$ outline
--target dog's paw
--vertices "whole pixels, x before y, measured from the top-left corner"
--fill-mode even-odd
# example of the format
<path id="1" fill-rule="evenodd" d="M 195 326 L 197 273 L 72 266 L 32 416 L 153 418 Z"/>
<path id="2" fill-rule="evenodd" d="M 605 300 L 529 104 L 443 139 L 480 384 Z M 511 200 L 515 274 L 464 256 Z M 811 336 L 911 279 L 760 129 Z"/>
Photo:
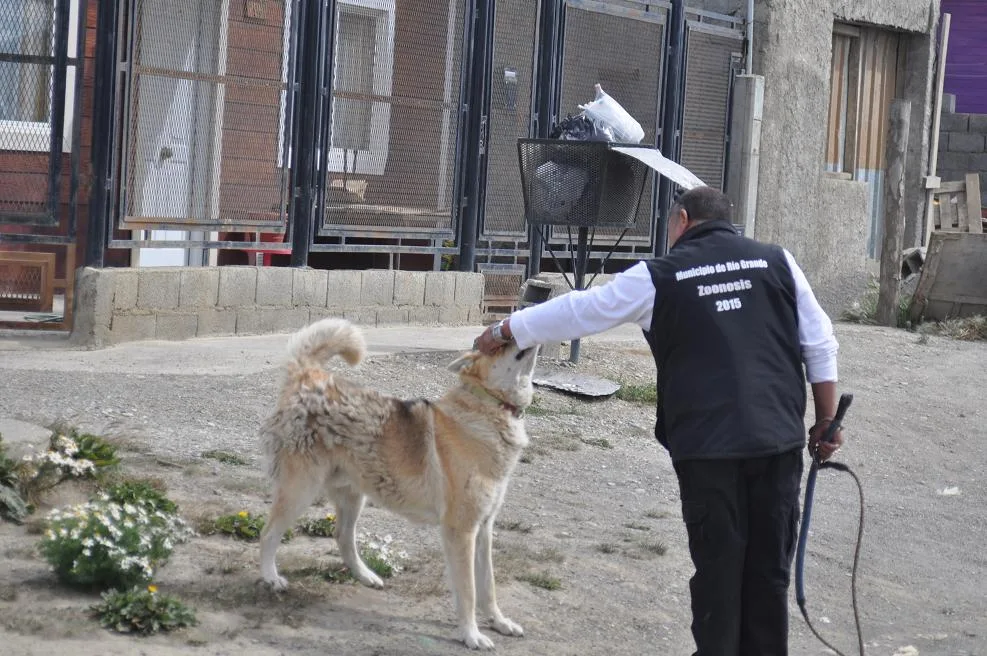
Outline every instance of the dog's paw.
<path id="1" fill-rule="evenodd" d="M 384 586 L 383 580 L 375 573 L 368 568 L 365 568 L 356 572 L 355 573 L 356 578 L 365 586 L 377 589 L 382 589 Z"/>
<path id="2" fill-rule="evenodd" d="M 270 588 L 272 591 L 279 592 L 285 591 L 288 587 L 288 580 L 282 576 L 274 576 L 272 577 L 264 577 L 264 581 Z"/>
<path id="3" fill-rule="evenodd" d="M 495 646 L 492 640 L 485 636 L 477 629 L 472 629 L 470 630 L 464 631 L 463 640 L 466 645 L 469 649 L 482 650 L 492 650 Z"/>
<path id="4" fill-rule="evenodd" d="M 504 635 L 518 637 L 524 636 L 523 628 L 520 625 L 505 617 L 491 619 L 491 627 L 498 632 Z"/>

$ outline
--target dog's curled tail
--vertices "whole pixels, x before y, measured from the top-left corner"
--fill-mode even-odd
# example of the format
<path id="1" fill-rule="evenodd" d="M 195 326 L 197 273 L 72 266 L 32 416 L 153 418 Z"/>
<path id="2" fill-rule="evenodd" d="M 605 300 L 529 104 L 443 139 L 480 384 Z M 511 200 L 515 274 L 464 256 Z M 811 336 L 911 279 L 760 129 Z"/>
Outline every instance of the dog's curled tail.
<path id="1" fill-rule="evenodd" d="M 291 363 L 303 368 L 320 368 L 334 356 L 339 355 L 351 366 L 359 364 L 365 355 L 366 347 L 362 333 L 350 322 L 342 319 L 328 318 L 318 321 L 304 328 L 293 335 L 288 344 L 288 352 Z"/>

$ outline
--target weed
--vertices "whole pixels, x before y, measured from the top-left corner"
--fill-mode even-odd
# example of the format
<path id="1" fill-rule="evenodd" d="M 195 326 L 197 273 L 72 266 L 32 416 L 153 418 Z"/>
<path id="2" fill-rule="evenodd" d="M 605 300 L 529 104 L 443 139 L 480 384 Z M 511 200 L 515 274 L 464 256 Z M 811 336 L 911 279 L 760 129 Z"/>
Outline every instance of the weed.
<path id="1" fill-rule="evenodd" d="M 390 535 L 385 535 L 382 539 L 372 535 L 360 546 L 360 556 L 368 567 L 382 578 L 389 578 L 403 570 L 403 566 L 408 557 L 407 553 L 403 551 L 395 551 L 393 541 Z"/>
<path id="2" fill-rule="evenodd" d="M 613 449 L 611 442 L 605 438 L 581 438 L 581 441 L 585 444 L 605 449 Z"/>
<path id="3" fill-rule="evenodd" d="M 668 512 L 661 510 L 653 509 L 645 512 L 644 515 L 646 518 L 653 519 L 665 519 L 670 516 Z"/>
<path id="4" fill-rule="evenodd" d="M 266 521 L 262 515 L 254 515 L 247 511 L 241 511 L 235 514 L 223 515 L 210 522 L 208 520 L 203 522 L 201 532 L 207 534 L 222 533 L 244 541 L 257 541 Z M 295 535 L 290 528 L 282 538 L 281 542 L 287 542 Z"/>
<path id="5" fill-rule="evenodd" d="M 249 464 L 247 460 L 235 454 L 219 450 L 209 450 L 202 453 L 203 458 L 213 459 L 225 464 L 241 466 Z"/>
<path id="6" fill-rule="evenodd" d="M 648 552 L 660 556 L 664 555 L 667 551 L 667 545 L 663 542 L 659 540 L 646 540 L 641 543 L 641 547 Z"/>
<path id="7" fill-rule="evenodd" d="M 562 585 L 561 580 L 547 572 L 529 572 L 518 576 L 518 580 L 528 583 L 536 587 L 551 591 L 555 591 L 561 589 Z"/>
<path id="8" fill-rule="evenodd" d="M 628 522 L 622 525 L 626 528 L 641 531 L 649 531 L 652 529 L 649 526 L 631 521 L 633 522 Z"/>
<path id="9" fill-rule="evenodd" d="M 616 553 L 619 549 L 618 545 L 611 543 L 603 543 L 596 546 L 598 552 L 605 554 L 611 554 Z"/>
<path id="10" fill-rule="evenodd" d="M 155 483 L 147 480 L 131 479 L 113 485 L 106 490 L 107 494 L 112 501 L 121 504 L 127 503 L 142 506 L 151 511 L 159 511 L 171 514 L 177 513 L 178 507 L 176 503 L 167 497 Z"/>
<path id="11" fill-rule="evenodd" d="M 336 526 L 336 516 L 333 514 L 327 514 L 324 518 L 309 520 L 303 523 L 298 527 L 301 532 L 312 537 L 333 537 Z"/>
<path id="12" fill-rule="evenodd" d="M 102 594 L 102 603 L 92 606 L 91 610 L 97 615 L 102 626 L 108 629 L 123 633 L 137 633 L 145 635 L 191 626 L 197 623 L 194 611 L 176 598 L 166 595 L 158 595 L 156 586 L 150 584 L 146 589 L 134 588 L 126 591 L 112 590 Z"/>
<path id="13" fill-rule="evenodd" d="M 635 384 L 622 384 L 615 395 L 618 399 L 634 403 L 651 404 L 656 404 L 657 400 L 657 389 L 656 384 L 637 385 Z"/>
<path id="14" fill-rule="evenodd" d="M 526 534 L 530 533 L 533 529 L 531 525 L 519 520 L 505 521 L 499 520 L 495 523 L 495 527 L 502 530 L 520 532 L 518 533 Z"/>

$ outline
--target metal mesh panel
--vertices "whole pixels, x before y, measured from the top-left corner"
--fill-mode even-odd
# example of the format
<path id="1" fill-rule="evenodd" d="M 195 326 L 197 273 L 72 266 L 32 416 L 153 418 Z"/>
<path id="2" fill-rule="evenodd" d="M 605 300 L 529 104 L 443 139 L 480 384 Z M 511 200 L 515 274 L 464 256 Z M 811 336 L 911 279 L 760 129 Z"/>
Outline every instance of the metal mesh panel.
<path id="1" fill-rule="evenodd" d="M 463 24 L 462 3 L 454 0 L 376 0 L 358 3 L 336 2 L 330 137 L 330 147 L 326 156 L 324 211 L 319 232 L 330 234 L 354 230 L 388 233 L 426 232 L 449 233 L 453 228 L 456 147 L 460 126 L 458 109 L 461 83 Z"/>
<path id="2" fill-rule="evenodd" d="M 53 292 L 52 288 L 55 263 L 55 255 L 45 253 L 0 253 L 0 310 L 51 311 L 53 302 Z"/>
<path id="3" fill-rule="evenodd" d="M 0 175 L 4 180 L 0 198 L 0 218 L 48 214 L 48 205 L 51 134 L 50 125 L 54 54 L 53 34 L 55 10 L 52 0 L 17 0 L 0 11 Z"/>
<path id="4" fill-rule="evenodd" d="M 534 70 L 534 46 L 537 28 L 537 3 L 527 0 L 498 1 L 494 31 L 494 51 L 489 126 L 488 155 L 483 234 L 524 234 L 526 230 L 517 159 L 517 139 L 529 136 L 531 108 L 531 87 Z"/>
<path id="5" fill-rule="evenodd" d="M 640 123 L 645 132 L 643 144 L 656 144 L 659 90 L 661 75 L 664 9 L 645 11 L 627 8 L 627 3 L 586 3 L 587 9 L 582 8 L 583 3 L 570 0 L 566 12 L 561 115 L 579 113 L 578 106 L 593 99 L 593 84 L 598 83 Z M 633 227 L 623 241 L 650 241 L 652 230 L 652 187 L 649 183 L 645 190 Z M 619 235 L 620 230 L 604 230 L 597 233 L 597 242 L 604 243 Z"/>
<path id="6" fill-rule="evenodd" d="M 681 162 L 709 186 L 719 189 L 723 188 L 729 89 L 735 53 L 739 53 L 742 43 L 736 38 L 701 32 L 697 29 L 689 29 L 688 37 Z"/>
<path id="7" fill-rule="evenodd" d="M 288 52 L 286 20 L 290 20 L 290 0 L 247 0 L 243 2 L 204 2 L 200 0 L 137 0 L 133 16 L 131 54 L 133 64 L 126 123 L 126 223 L 184 226 L 249 227 L 283 227 L 287 200 L 283 132 L 286 128 L 285 78 Z"/>
<path id="8" fill-rule="evenodd" d="M 527 222 L 536 225 L 562 225 L 576 227 L 629 227 L 634 225 L 639 213 L 638 204 L 649 173 L 648 167 L 639 161 L 610 150 L 607 143 L 549 140 L 524 140 L 519 143 L 520 164 Z"/>

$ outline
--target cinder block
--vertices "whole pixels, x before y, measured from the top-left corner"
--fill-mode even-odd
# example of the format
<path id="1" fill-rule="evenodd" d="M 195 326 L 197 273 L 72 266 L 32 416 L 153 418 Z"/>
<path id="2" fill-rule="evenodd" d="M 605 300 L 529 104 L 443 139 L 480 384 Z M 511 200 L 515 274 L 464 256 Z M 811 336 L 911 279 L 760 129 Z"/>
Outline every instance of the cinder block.
<path id="1" fill-rule="evenodd" d="M 400 271 L 396 271 L 395 276 L 394 297 L 393 301 L 395 305 L 402 306 L 421 306 L 425 303 L 426 272 Z"/>
<path id="2" fill-rule="evenodd" d="M 219 283 L 217 305 L 221 307 L 239 307 L 250 306 L 255 303 L 257 278 L 257 267 L 221 267 Z"/>
<path id="3" fill-rule="evenodd" d="M 330 308 L 346 309 L 360 307 L 362 280 L 362 272 L 351 270 L 329 270 L 327 274 L 327 297 L 324 306 Z"/>
<path id="4" fill-rule="evenodd" d="M 104 275 L 109 274 L 113 282 L 112 293 L 113 308 L 117 310 L 132 310 L 137 307 L 138 287 L 138 270 L 134 269 L 104 269 Z"/>
<path id="5" fill-rule="evenodd" d="M 987 171 L 987 153 L 982 153 L 978 154 L 973 154 L 969 155 L 969 168 L 968 172 L 972 173 L 975 172 L 982 172 Z"/>
<path id="6" fill-rule="evenodd" d="M 309 324 L 309 308 L 305 307 L 297 308 L 259 308 L 259 327 L 262 334 L 290 333 L 301 329 Z"/>
<path id="7" fill-rule="evenodd" d="M 294 275 L 292 285 L 292 302 L 293 306 L 318 307 L 326 307 L 328 271 L 316 269 L 294 269 Z"/>
<path id="8" fill-rule="evenodd" d="M 451 306 L 455 304 L 456 273 L 452 272 L 426 272 L 425 305 L 430 306 Z"/>
<path id="9" fill-rule="evenodd" d="M 199 310 L 196 332 L 197 336 L 224 335 L 231 335 L 236 334 L 237 316 L 237 311 L 234 309 L 227 309 L 208 308 Z"/>
<path id="10" fill-rule="evenodd" d="M 369 327 L 376 325 L 377 317 L 377 308 L 357 308 L 344 311 L 343 318 L 358 326 Z"/>
<path id="11" fill-rule="evenodd" d="M 940 131 L 951 132 L 964 132 L 970 130 L 970 115 L 965 113 L 949 113 L 945 111 L 941 113 L 940 122 Z"/>
<path id="12" fill-rule="evenodd" d="M 292 293 L 294 269 L 286 267 L 259 267 L 257 273 L 256 304 L 262 306 L 287 306 L 292 304 Z"/>
<path id="13" fill-rule="evenodd" d="M 380 307 L 377 311 L 376 321 L 377 325 L 383 325 L 408 324 L 409 316 L 409 308 L 404 307 Z"/>
<path id="14" fill-rule="evenodd" d="M 987 133 L 987 115 L 983 114 L 969 114 L 969 132 L 983 135 Z"/>
<path id="15" fill-rule="evenodd" d="M 439 324 L 439 308 L 432 306 L 428 306 L 420 307 L 417 306 L 408 308 L 409 314 L 408 320 L 411 325 L 424 325 L 431 326 Z"/>
<path id="16" fill-rule="evenodd" d="M 180 292 L 180 268 L 168 269 L 159 269 L 143 269 L 139 271 L 137 309 L 173 310 L 178 308 Z"/>
<path id="17" fill-rule="evenodd" d="M 465 325 L 469 325 L 469 308 L 458 306 L 444 307 L 439 308 L 439 324 L 452 326 Z"/>
<path id="18" fill-rule="evenodd" d="M 311 307 L 309 310 L 309 324 L 314 323 L 322 319 L 329 318 L 342 318 L 344 314 L 342 310 L 334 308 L 316 307 Z"/>
<path id="19" fill-rule="evenodd" d="M 366 270 L 362 272 L 361 295 L 361 305 L 366 306 L 381 305 L 390 306 L 394 303 L 395 274 L 394 270 Z"/>
<path id="20" fill-rule="evenodd" d="M 156 330 L 156 316 L 152 314 L 128 314 L 114 316 L 109 330 L 109 343 L 116 343 L 154 339 Z"/>
<path id="21" fill-rule="evenodd" d="M 949 132 L 949 150 L 953 152 L 979 153 L 985 151 L 985 135 L 965 132 Z"/>
<path id="22" fill-rule="evenodd" d="M 965 171 L 970 170 L 972 154 L 963 152 L 953 152 L 951 151 L 941 154 L 938 160 L 938 169 L 942 171 Z"/>
<path id="23" fill-rule="evenodd" d="M 90 267 L 85 267 L 76 278 L 74 294 L 74 318 L 71 336 L 71 343 L 79 345 L 103 346 L 108 340 L 113 311 L 113 278 L 106 275 L 103 270 Z"/>
<path id="24" fill-rule="evenodd" d="M 158 313 L 156 322 L 155 335 L 156 339 L 177 341 L 190 339 L 196 336 L 197 330 L 198 316 L 194 314 L 177 313 L 173 314 L 169 313 Z"/>
<path id="25" fill-rule="evenodd" d="M 251 307 L 239 307 L 234 310 L 236 315 L 235 332 L 236 335 L 255 335 L 262 334 L 261 325 L 261 308 Z"/>
<path id="26" fill-rule="evenodd" d="M 479 306 L 483 301 L 485 280 L 482 273 L 460 272 L 456 274 L 455 305 L 466 307 Z"/>
<path id="27" fill-rule="evenodd" d="M 219 278 L 220 270 L 216 268 L 190 268 L 181 270 L 180 281 L 179 309 L 194 309 L 215 307 L 218 299 Z"/>

